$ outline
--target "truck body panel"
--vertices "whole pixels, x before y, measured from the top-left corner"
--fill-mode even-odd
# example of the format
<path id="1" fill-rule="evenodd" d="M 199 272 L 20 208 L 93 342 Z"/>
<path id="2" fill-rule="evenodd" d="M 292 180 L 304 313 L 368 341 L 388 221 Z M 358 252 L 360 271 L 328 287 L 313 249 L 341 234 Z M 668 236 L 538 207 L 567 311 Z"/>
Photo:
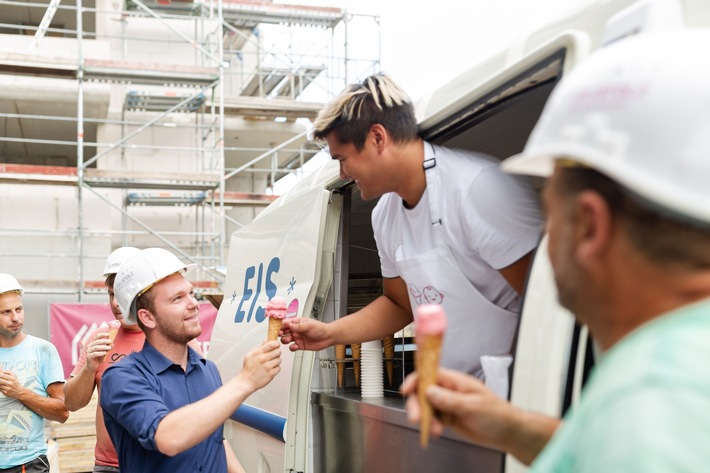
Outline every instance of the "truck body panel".
<path id="1" fill-rule="evenodd" d="M 393 383 L 386 381 L 383 399 L 362 399 L 355 384 L 352 351 L 347 352 L 345 361 L 337 361 L 333 347 L 319 352 L 291 352 L 283 348 L 283 370 L 267 387 L 251 396 L 228 424 L 225 433 L 248 472 L 355 472 L 428 471 L 520 472 L 526 468 L 511 458 L 473 444 L 450 433 L 432 441 L 428 450 L 419 449 L 417 427 L 406 424 L 403 400 L 397 395 L 398 384 L 411 369 L 414 346 L 410 330 L 396 333 Z M 223 300 L 215 327 L 210 352 L 225 379 L 238 373 L 245 353 L 261 343 L 267 334 L 262 312 L 267 300 L 277 294 L 298 303 L 291 313 L 330 321 L 359 309 L 381 293 L 382 283 L 370 219 L 375 202 L 362 200 L 355 186 L 339 179 L 337 162 L 329 162 L 265 209 L 255 221 L 233 234 Z M 486 153 L 502 160 L 521 151 L 557 81 L 596 49 L 631 34 L 665 27 L 710 25 L 710 4 L 701 0 L 608 0 L 589 3 L 579 10 L 521 38 L 442 87 L 417 105 L 422 137 L 439 145 Z M 559 306 L 544 238 L 538 249 L 528 279 L 510 379 L 510 399 L 516 406 L 560 417 L 578 397 L 593 361 L 594 345 L 585 328 L 576 324 L 572 315 Z M 345 365 L 345 386 L 337 387 L 336 373 L 339 362 Z"/>

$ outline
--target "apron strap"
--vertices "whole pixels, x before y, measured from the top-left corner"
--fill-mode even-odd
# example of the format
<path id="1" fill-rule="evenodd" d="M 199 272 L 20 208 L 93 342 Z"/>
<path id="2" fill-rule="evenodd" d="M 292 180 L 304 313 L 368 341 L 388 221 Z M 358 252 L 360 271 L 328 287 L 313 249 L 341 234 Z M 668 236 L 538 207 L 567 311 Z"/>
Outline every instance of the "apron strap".
<path id="1" fill-rule="evenodd" d="M 428 190 L 428 200 L 435 244 L 438 246 L 445 242 L 443 233 L 442 216 L 442 208 L 439 201 L 441 196 L 439 191 L 440 185 L 440 174 L 436 168 L 436 151 L 433 144 L 426 142 L 431 148 L 431 157 L 427 158 L 425 153 L 425 158 L 423 162 L 423 167 L 425 171 L 426 183 Z"/>

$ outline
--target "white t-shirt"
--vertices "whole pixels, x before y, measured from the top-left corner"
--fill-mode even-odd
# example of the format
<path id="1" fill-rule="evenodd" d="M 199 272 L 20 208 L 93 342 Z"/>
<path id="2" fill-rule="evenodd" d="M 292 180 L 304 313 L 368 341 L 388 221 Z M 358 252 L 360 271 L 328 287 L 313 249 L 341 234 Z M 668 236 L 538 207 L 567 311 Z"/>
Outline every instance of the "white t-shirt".
<path id="1" fill-rule="evenodd" d="M 425 173 L 440 173 L 440 187 L 443 194 L 439 199 L 443 226 L 447 243 L 465 275 L 484 297 L 499 307 L 516 312 L 520 311 L 520 298 L 498 271 L 514 263 L 537 246 L 544 226 L 537 195 L 526 177 L 509 175 L 501 171 L 496 159 L 485 155 L 435 146 L 436 166 Z M 382 276 L 386 278 L 400 277 L 395 264 L 397 246 L 402 245 L 403 257 L 407 258 L 435 247 L 429 205 L 429 187 L 414 209 L 406 209 L 401 198 L 396 193 L 388 193 L 381 197 L 372 214 L 372 223 L 381 263 Z M 425 143 L 425 160 L 434 157 L 431 144 Z"/>

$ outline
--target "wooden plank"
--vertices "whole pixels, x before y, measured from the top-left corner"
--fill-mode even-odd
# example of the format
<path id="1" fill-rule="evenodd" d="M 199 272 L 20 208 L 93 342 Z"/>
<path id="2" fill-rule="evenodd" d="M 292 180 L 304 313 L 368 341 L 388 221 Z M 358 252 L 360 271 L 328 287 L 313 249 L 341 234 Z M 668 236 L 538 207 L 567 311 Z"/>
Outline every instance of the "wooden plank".
<path id="1" fill-rule="evenodd" d="M 58 456 L 60 471 L 64 473 L 88 473 L 93 470 L 94 460 L 94 452 L 96 440 L 95 419 L 98 397 L 95 391 L 89 404 L 80 410 L 71 413 L 68 420 L 63 424 L 47 420 L 45 429 L 47 438 L 55 441 L 58 448 Z"/>

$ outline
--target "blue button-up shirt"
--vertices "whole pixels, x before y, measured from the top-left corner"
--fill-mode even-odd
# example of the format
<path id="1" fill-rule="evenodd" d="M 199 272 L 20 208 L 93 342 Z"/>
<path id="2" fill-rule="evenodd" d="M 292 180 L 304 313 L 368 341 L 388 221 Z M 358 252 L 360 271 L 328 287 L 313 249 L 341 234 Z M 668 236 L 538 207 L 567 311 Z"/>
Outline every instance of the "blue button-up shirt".
<path id="1" fill-rule="evenodd" d="M 188 349 L 188 362 L 186 371 L 165 357 L 146 341 L 142 351 L 134 353 L 107 369 L 102 378 L 100 401 L 107 429 L 116 449 L 121 472 L 140 473 L 216 473 L 227 472 L 226 455 L 223 443 L 223 427 L 219 428 L 199 444 L 177 455 L 170 457 L 159 452 L 155 440 L 156 430 L 162 419 L 172 411 L 207 397 L 223 384 L 215 364 L 203 358 L 192 349 Z M 173 435 L 183 435 L 181 431 Z"/>

